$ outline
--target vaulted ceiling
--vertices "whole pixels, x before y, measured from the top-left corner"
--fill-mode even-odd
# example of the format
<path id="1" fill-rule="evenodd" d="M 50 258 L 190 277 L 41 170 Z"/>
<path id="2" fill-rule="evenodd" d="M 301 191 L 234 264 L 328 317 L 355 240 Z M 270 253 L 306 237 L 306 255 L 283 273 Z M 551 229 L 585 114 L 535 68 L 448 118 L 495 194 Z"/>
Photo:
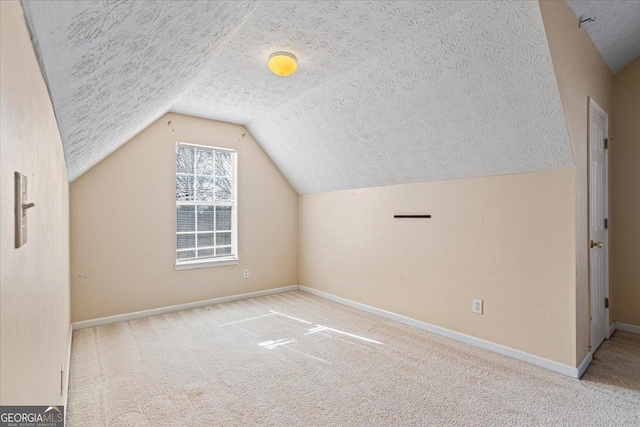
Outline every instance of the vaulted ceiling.
<path id="1" fill-rule="evenodd" d="M 299 193 L 307 193 L 423 181 L 566 168 L 574 164 L 538 3 L 522 1 L 474 2 L 154 2 L 86 2 L 24 1 L 25 10 L 52 97 L 65 148 L 70 180 L 77 178 L 167 111 L 244 124 Z M 271 74 L 265 65 L 270 53 L 281 50 L 292 52 L 299 59 L 299 72 L 285 79 Z"/>
<path id="2" fill-rule="evenodd" d="M 69 179 L 73 181 L 166 112 L 188 88 L 201 71 L 212 59 L 257 4 L 246 1 L 235 2 L 105 1 L 22 1 L 51 96 L 65 150 Z"/>
<path id="3" fill-rule="evenodd" d="M 618 0 L 614 1 L 602 0 L 567 0 L 568 4 L 576 16 L 577 20 L 585 20 L 582 25 L 613 73 L 616 74 L 640 56 L 640 0 Z M 594 21 L 586 21 L 590 19 Z"/>

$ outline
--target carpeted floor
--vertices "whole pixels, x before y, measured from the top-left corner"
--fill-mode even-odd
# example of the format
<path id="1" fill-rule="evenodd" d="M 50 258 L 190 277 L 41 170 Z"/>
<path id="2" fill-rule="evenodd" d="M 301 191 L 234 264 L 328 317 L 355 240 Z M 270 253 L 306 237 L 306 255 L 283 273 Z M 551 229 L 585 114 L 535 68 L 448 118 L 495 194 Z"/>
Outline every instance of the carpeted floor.
<path id="1" fill-rule="evenodd" d="M 74 332 L 68 410 L 68 426 L 266 426 L 418 426 L 422 425 L 455 426 L 640 426 L 640 336 L 618 332 L 597 351 L 592 364 L 581 381 L 350 308 L 298 291 L 81 330 Z"/>

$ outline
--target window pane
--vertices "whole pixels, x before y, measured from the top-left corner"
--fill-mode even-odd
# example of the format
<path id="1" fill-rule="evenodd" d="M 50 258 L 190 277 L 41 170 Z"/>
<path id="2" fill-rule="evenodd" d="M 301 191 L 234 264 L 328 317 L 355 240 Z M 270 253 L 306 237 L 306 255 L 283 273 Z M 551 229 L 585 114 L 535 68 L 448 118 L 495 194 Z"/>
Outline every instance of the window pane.
<path id="1" fill-rule="evenodd" d="M 177 237 L 177 249 L 183 249 L 194 248 L 195 246 L 195 234 L 178 234 Z"/>
<path id="2" fill-rule="evenodd" d="M 182 232 L 195 231 L 195 206 L 177 206 L 177 231 Z"/>
<path id="3" fill-rule="evenodd" d="M 180 260 L 192 259 L 196 257 L 195 249 L 191 251 L 187 251 L 177 252 L 177 259 Z"/>
<path id="4" fill-rule="evenodd" d="M 232 171 L 232 153 L 228 152 L 215 152 L 216 166 L 216 172 L 215 172 L 217 176 L 225 177 L 231 179 Z"/>
<path id="5" fill-rule="evenodd" d="M 195 148 L 182 146 L 176 146 L 176 173 L 186 173 L 193 174 L 194 172 L 193 168 L 194 162 L 194 158 Z"/>
<path id="6" fill-rule="evenodd" d="M 193 181 L 194 177 L 190 175 L 176 175 L 176 201 L 194 201 L 193 188 Z"/>
<path id="7" fill-rule="evenodd" d="M 198 237 L 197 239 L 198 243 L 198 247 L 207 247 L 214 246 L 214 233 L 198 233 Z"/>
<path id="8" fill-rule="evenodd" d="M 216 231 L 227 230 L 231 230 L 231 206 L 217 206 L 216 209 Z"/>
<path id="9" fill-rule="evenodd" d="M 196 174 L 205 175 L 213 175 L 213 158 L 214 152 L 211 150 L 197 149 L 196 154 Z"/>
<path id="10" fill-rule="evenodd" d="M 229 247 L 225 247 L 227 248 L 216 248 L 216 251 L 218 256 L 225 255 L 231 255 L 231 248 Z"/>
<path id="11" fill-rule="evenodd" d="M 217 233 L 216 236 L 216 246 L 232 245 L 231 244 L 231 232 L 225 232 L 223 233 Z"/>
<path id="12" fill-rule="evenodd" d="M 198 209 L 198 217 L 197 221 L 198 227 L 198 231 L 214 231 L 214 206 L 205 206 L 199 205 L 197 209 Z"/>
<path id="13" fill-rule="evenodd" d="M 208 258 L 216 256 L 215 255 L 215 249 L 202 249 L 198 250 L 198 259 L 204 258 Z"/>
<path id="14" fill-rule="evenodd" d="M 232 189 L 231 180 L 228 178 L 216 178 L 216 201 L 221 202 L 229 202 L 233 201 L 232 196 Z"/>
<path id="15" fill-rule="evenodd" d="M 176 149 L 176 187 L 177 215 L 177 260 L 181 261 L 212 258 L 231 255 L 234 229 L 232 231 L 235 184 L 233 180 L 235 153 L 180 144 Z M 185 205 L 180 202 L 190 202 L 192 205 Z M 230 206 L 211 206 L 214 204 L 228 205 Z"/>
<path id="16" fill-rule="evenodd" d="M 213 177 L 207 177 L 197 176 L 196 179 L 196 193 L 197 201 L 213 202 Z"/>

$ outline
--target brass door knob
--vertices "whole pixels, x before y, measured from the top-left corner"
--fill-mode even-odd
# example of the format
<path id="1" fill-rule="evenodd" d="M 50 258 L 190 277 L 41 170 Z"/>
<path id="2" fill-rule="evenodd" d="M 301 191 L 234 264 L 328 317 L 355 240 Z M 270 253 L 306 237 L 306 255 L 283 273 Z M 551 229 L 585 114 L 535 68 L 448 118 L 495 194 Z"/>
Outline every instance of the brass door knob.
<path id="1" fill-rule="evenodd" d="M 592 240 L 591 239 L 590 246 L 592 248 L 596 247 L 601 248 L 603 247 L 603 243 L 601 242 L 595 242 Z"/>

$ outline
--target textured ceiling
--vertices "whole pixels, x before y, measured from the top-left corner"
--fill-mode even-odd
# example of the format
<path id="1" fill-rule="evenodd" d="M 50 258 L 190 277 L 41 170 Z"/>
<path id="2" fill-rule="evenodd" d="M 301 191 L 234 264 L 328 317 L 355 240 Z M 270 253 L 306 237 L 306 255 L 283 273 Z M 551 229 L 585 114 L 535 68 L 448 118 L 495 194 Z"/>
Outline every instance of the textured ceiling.
<path id="1" fill-rule="evenodd" d="M 572 154 L 538 4 L 533 2 L 514 3 L 450 2 L 445 7 L 456 6 L 455 14 L 437 24 L 416 29 L 413 36 L 281 106 L 251 121 L 247 126 L 299 193 L 304 193 L 404 183 L 572 167 Z"/>
<path id="2" fill-rule="evenodd" d="M 71 180 L 77 177 L 168 110 L 208 118 L 245 124 L 298 192 L 306 193 L 411 182 L 565 168 L 574 166 L 538 2 L 274 2 L 248 3 L 204 2 L 186 6 L 178 2 L 99 2 L 86 3 L 26 2 L 27 15 L 39 48 L 63 136 Z M 299 71 L 288 79 L 272 75 L 265 66 L 270 52 L 287 49 L 299 58 Z"/>
<path id="3" fill-rule="evenodd" d="M 358 64 L 400 43 L 422 29 L 440 22 L 453 14 L 457 8 L 448 2 L 358 2 L 354 1 L 334 2 L 264 2 L 202 73 L 199 79 L 172 108 L 173 112 L 244 124 L 252 119 L 329 80 Z M 283 78 L 268 72 L 266 65 L 270 54 L 276 51 L 294 52 L 298 60 L 298 71 L 290 77 Z"/>
<path id="4" fill-rule="evenodd" d="M 575 0 L 566 1 L 578 19 L 594 18 L 595 22 L 587 22 L 582 24 L 602 56 L 615 75 L 640 56 L 640 0 L 611 1 L 599 0 L 595 1 Z"/>
<path id="5" fill-rule="evenodd" d="M 217 2 L 121 1 L 23 1 L 25 12 L 45 72 L 65 150 L 69 179 L 73 180 L 85 172 L 162 115 L 187 88 L 202 69 L 255 6 L 255 2 Z"/>

